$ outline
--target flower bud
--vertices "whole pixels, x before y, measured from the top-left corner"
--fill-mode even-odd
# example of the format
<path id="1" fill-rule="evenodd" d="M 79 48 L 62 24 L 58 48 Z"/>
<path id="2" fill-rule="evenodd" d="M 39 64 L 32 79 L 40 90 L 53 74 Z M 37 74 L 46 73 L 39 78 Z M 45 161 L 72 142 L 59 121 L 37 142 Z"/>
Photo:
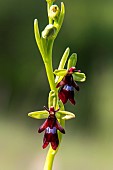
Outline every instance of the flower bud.
<path id="1" fill-rule="evenodd" d="M 47 3 L 51 3 L 55 2 L 55 0 L 46 0 Z"/>
<path id="2" fill-rule="evenodd" d="M 52 5 L 49 10 L 49 17 L 54 20 L 59 16 L 60 10 L 58 6 L 56 5 Z"/>
<path id="3" fill-rule="evenodd" d="M 52 24 L 50 24 L 46 26 L 44 30 L 43 32 L 42 30 L 42 37 L 46 39 L 47 38 L 53 37 L 54 34 L 56 30 L 56 26 L 55 28 Z"/>

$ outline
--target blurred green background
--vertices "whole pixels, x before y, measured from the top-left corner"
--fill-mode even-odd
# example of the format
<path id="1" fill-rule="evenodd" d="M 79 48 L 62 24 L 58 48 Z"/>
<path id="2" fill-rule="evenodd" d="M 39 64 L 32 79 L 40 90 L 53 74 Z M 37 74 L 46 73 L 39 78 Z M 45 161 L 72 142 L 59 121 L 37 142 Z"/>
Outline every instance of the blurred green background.
<path id="1" fill-rule="evenodd" d="M 76 52 L 78 55 L 78 60 L 77 67 L 87 74 L 87 82 L 79 84 L 80 86 L 80 92 L 75 94 L 75 96 L 77 103 L 75 107 L 71 106 L 69 102 L 66 105 L 66 109 L 76 114 L 76 119 L 72 120 L 66 122 L 66 135 L 64 135 L 60 150 L 56 156 L 53 170 L 84 170 L 113 170 L 113 95 L 113 1 L 109 0 L 108 1 L 102 0 L 98 1 L 82 0 L 64 0 L 66 11 L 65 19 L 61 30 L 54 44 L 53 59 L 54 68 L 57 68 L 61 57 L 65 49 L 69 46 L 71 50 L 71 53 Z M 42 110 L 44 104 L 47 106 L 47 98 L 49 90 L 49 86 L 47 80 L 43 63 L 35 42 L 33 27 L 33 20 L 38 17 L 40 29 L 42 31 L 48 22 L 46 12 L 46 4 L 45 0 L 23 0 L 1 0 L 0 3 L 0 170 L 42 170 L 43 168 L 44 160 L 48 149 L 43 150 L 41 147 L 43 134 L 38 135 L 37 130 L 43 121 L 40 121 L 27 117 L 27 112 L 38 110 Z M 59 0 L 56 4 L 60 4 Z"/>

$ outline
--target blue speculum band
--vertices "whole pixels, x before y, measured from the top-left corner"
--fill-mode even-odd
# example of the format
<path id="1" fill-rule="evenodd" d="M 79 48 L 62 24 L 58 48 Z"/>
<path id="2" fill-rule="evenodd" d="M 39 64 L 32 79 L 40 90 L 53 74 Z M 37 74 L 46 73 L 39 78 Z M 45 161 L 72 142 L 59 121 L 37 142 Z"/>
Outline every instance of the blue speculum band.
<path id="1" fill-rule="evenodd" d="M 47 127 L 45 131 L 46 133 L 50 134 L 50 133 L 54 134 L 58 132 L 57 131 L 56 127 L 50 128 L 51 127 Z"/>
<path id="2" fill-rule="evenodd" d="M 66 85 L 62 88 L 68 91 L 74 91 L 74 87 L 72 86 Z"/>

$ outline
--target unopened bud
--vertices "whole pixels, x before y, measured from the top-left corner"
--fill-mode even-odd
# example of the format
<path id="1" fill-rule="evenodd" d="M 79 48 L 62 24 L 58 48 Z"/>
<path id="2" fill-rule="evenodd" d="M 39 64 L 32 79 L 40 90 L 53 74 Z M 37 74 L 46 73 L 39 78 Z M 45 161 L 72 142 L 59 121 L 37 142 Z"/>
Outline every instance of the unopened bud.
<path id="1" fill-rule="evenodd" d="M 51 3 L 55 2 L 55 0 L 46 0 L 47 3 Z"/>
<path id="2" fill-rule="evenodd" d="M 58 6 L 56 5 L 52 5 L 49 10 L 49 17 L 54 20 L 59 16 L 60 10 Z"/>
<path id="3" fill-rule="evenodd" d="M 42 30 L 42 37 L 46 39 L 47 38 L 53 37 L 56 30 L 56 26 L 55 28 L 52 24 L 50 24 L 46 26 L 44 30 L 43 32 Z"/>

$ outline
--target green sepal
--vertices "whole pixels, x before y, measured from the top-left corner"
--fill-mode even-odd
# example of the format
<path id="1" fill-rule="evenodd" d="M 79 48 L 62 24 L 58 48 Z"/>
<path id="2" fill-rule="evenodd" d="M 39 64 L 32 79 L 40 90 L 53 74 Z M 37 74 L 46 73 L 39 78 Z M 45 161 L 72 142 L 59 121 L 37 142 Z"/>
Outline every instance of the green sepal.
<path id="1" fill-rule="evenodd" d="M 49 114 L 46 110 L 41 110 L 43 111 L 36 111 L 28 113 L 28 117 L 29 116 L 36 119 L 44 119 L 48 118 Z"/>
<path id="2" fill-rule="evenodd" d="M 73 74 L 73 78 L 75 81 L 84 82 L 86 79 L 86 75 L 84 73 L 74 72 Z"/>
<path id="3" fill-rule="evenodd" d="M 77 62 L 77 54 L 75 53 L 73 53 L 70 57 L 68 61 L 67 68 L 70 69 L 71 67 L 75 67 Z"/>
<path id="4" fill-rule="evenodd" d="M 62 69 L 58 70 L 56 69 L 54 72 L 55 75 L 58 76 L 55 81 L 56 85 L 57 84 L 64 78 L 62 77 L 65 77 L 68 71 L 66 69 Z"/>
<path id="5" fill-rule="evenodd" d="M 36 119 L 47 119 L 49 115 L 49 113 L 45 110 L 41 110 L 43 111 L 36 111 L 28 113 L 28 116 Z M 61 119 L 66 120 L 70 119 L 75 118 L 75 115 L 73 113 L 66 111 L 59 111 L 55 113 L 57 114 L 56 115 L 57 119 Z"/>
<path id="6" fill-rule="evenodd" d="M 73 113 L 66 111 L 60 111 L 60 110 L 56 113 L 56 117 L 59 119 L 67 120 L 70 119 L 75 118 L 75 115 Z"/>
<path id="7" fill-rule="evenodd" d="M 60 69 L 59 71 L 57 68 L 54 72 L 55 75 L 60 76 L 65 76 L 67 74 L 67 70 L 65 69 Z"/>

